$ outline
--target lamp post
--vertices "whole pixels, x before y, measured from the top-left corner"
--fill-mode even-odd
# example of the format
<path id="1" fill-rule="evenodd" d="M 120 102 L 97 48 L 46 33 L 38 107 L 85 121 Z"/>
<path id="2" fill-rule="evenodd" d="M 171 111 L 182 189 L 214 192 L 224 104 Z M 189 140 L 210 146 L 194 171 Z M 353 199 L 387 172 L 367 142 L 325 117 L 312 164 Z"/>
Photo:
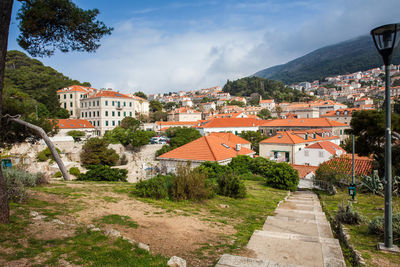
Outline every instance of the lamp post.
<path id="1" fill-rule="evenodd" d="M 379 243 L 377 249 L 395 252 L 399 252 L 398 246 L 393 245 L 392 216 L 392 172 L 391 167 L 392 163 L 391 156 L 391 108 L 390 75 L 390 66 L 392 62 L 393 52 L 398 46 L 400 39 L 400 24 L 388 24 L 376 28 L 371 31 L 371 33 L 374 43 L 384 62 L 385 68 L 385 120 L 385 140 L 386 138 L 385 148 L 385 204 L 384 243 Z"/>

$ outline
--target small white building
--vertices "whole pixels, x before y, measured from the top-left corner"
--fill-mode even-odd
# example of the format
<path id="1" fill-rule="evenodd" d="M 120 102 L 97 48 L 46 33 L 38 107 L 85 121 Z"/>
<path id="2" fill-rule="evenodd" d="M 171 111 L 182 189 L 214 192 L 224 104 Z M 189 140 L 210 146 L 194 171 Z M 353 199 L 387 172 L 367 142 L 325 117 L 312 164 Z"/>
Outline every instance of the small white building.
<path id="1" fill-rule="evenodd" d="M 319 166 L 320 164 L 329 160 L 335 156 L 340 156 L 346 153 L 346 151 L 336 144 L 329 141 L 322 141 L 310 145 L 301 150 L 296 152 L 294 158 L 294 163 L 298 165 L 302 165 Z"/>
<path id="2" fill-rule="evenodd" d="M 270 111 L 275 108 L 275 104 L 274 99 L 268 99 L 266 100 L 260 100 L 259 104 L 261 108 L 270 110 Z"/>
<path id="3" fill-rule="evenodd" d="M 201 112 L 197 111 L 196 110 L 184 107 L 182 107 L 171 111 L 168 115 L 167 120 L 170 121 L 184 122 L 187 121 L 197 121 L 202 119 L 202 117 Z"/>
<path id="4" fill-rule="evenodd" d="M 213 132 L 230 132 L 236 135 L 244 131 L 259 131 L 259 125 L 263 121 L 252 118 L 217 118 L 209 121 L 198 127 L 197 128 L 202 135 L 207 135 Z"/>
<path id="5" fill-rule="evenodd" d="M 59 119 L 55 120 L 58 131 L 57 136 L 67 136 L 68 132 L 73 130 L 80 131 L 85 133 L 87 138 L 88 137 L 95 136 L 96 132 L 95 128 L 88 120 L 84 119 Z"/>

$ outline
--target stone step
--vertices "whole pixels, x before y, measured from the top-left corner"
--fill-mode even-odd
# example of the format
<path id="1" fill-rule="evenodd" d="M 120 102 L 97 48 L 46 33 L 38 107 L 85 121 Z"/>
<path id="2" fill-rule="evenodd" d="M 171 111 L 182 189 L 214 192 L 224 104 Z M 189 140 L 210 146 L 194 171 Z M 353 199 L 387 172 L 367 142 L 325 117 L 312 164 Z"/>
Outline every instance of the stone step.
<path id="1" fill-rule="evenodd" d="M 316 205 L 293 202 L 284 202 L 278 206 L 281 209 L 300 210 L 311 211 L 315 211 L 322 212 L 322 210 L 321 206 Z"/>
<path id="2" fill-rule="evenodd" d="M 292 234 L 279 232 L 263 231 L 256 230 L 252 236 L 247 246 L 248 249 L 253 250 L 257 258 L 266 261 L 272 261 L 287 264 L 294 264 L 308 266 L 345 266 L 345 264 L 338 240 L 331 238 L 326 238 L 315 236 L 310 236 L 298 234 Z"/>
<path id="3" fill-rule="evenodd" d="M 271 261 L 266 261 L 258 259 L 244 257 L 231 255 L 227 254 L 223 254 L 217 264 L 216 263 L 215 267 L 300 267 L 300 265 L 286 264 L 278 263 Z"/>
<path id="4" fill-rule="evenodd" d="M 288 217 L 275 217 L 269 216 L 266 221 L 263 227 L 263 230 L 266 231 L 280 232 L 284 233 L 297 234 L 313 236 L 317 236 L 329 238 L 333 238 L 330 226 L 328 223 L 319 224 L 316 220 L 305 220 L 301 221 L 297 220 L 289 220 Z"/>
<path id="5" fill-rule="evenodd" d="M 277 208 L 275 211 L 275 216 L 279 217 L 280 216 L 296 218 L 300 218 L 312 220 L 322 220 L 324 217 L 325 219 L 325 214 L 321 212 L 315 212 L 301 211 L 295 210 L 281 209 Z"/>

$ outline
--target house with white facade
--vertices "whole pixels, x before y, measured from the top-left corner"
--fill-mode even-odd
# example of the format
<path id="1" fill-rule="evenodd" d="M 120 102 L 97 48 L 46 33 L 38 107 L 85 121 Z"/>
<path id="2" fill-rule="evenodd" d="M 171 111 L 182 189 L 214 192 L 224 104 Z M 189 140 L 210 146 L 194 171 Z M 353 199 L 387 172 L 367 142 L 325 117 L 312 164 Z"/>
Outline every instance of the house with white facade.
<path id="1" fill-rule="evenodd" d="M 270 111 L 275 108 L 275 104 L 274 99 L 267 99 L 265 100 L 260 100 L 259 104 L 261 108 L 270 110 Z"/>
<path id="2" fill-rule="evenodd" d="M 198 129 L 202 135 L 207 135 L 213 132 L 230 132 L 236 135 L 244 131 L 258 131 L 260 125 L 263 121 L 258 119 L 250 118 L 216 118 L 209 121 L 196 128 Z"/>
<path id="3" fill-rule="evenodd" d="M 88 137 L 95 136 L 96 132 L 95 128 L 88 120 L 84 119 L 58 119 L 54 121 L 56 122 L 56 127 L 58 130 L 57 136 L 67 136 L 67 132 L 74 130 L 84 132 L 87 138 Z"/>
<path id="4" fill-rule="evenodd" d="M 171 111 L 168 115 L 167 120 L 170 121 L 176 121 L 180 122 L 185 121 L 196 121 L 201 120 L 202 117 L 201 112 L 200 112 L 196 110 L 184 107 L 182 107 Z"/>
<path id="5" fill-rule="evenodd" d="M 294 164 L 301 165 L 319 166 L 320 164 L 329 160 L 335 156 L 341 156 L 342 154 L 346 154 L 346 151 L 336 144 L 332 142 L 328 141 L 322 141 L 307 146 L 303 149 L 295 152 L 294 159 Z"/>
<path id="6" fill-rule="evenodd" d="M 61 105 L 61 107 L 68 110 L 70 114 L 70 118 L 75 119 L 80 118 L 80 101 L 88 96 L 88 94 L 94 93 L 98 90 L 93 88 L 77 85 L 73 85 L 65 88 L 63 88 L 57 91 L 57 95 Z"/>

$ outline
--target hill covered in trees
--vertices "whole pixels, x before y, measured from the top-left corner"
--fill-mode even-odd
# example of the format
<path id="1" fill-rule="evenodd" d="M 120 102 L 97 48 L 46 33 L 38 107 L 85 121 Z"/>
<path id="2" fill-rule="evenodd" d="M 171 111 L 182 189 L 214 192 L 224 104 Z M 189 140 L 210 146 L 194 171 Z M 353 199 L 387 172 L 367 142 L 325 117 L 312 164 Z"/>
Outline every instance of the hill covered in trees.
<path id="1" fill-rule="evenodd" d="M 322 80 L 328 76 L 351 73 L 370 69 L 384 64 L 374 45 L 371 36 L 363 36 L 333 45 L 324 47 L 284 64 L 271 67 L 260 71 L 254 74 L 254 76 L 282 81 L 287 84 L 305 81 Z M 400 64 L 400 53 L 398 50 L 393 59 L 393 64 Z"/>
<path id="2" fill-rule="evenodd" d="M 227 81 L 223 88 L 223 92 L 228 92 L 232 95 L 239 96 L 249 96 L 255 93 L 259 94 L 264 99 L 273 99 L 277 102 L 288 102 L 308 100 L 309 96 L 300 91 L 287 87 L 280 81 L 271 80 L 263 78 L 252 76 L 254 77 L 247 77 L 243 78 L 233 81 Z"/>
<path id="3" fill-rule="evenodd" d="M 40 61 L 29 57 L 21 51 L 12 50 L 7 52 L 5 71 L 5 95 L 12 90 L 13 94 L 19 92 L 29 95 L 33 99 L 45 106 L 51 115 L 55 116 L 60 109 L 60 105 L 57 96 L 56 91 L 62 88 L 75 84 L 79 85 L 90 86 L 90 83 L 82 83 L 76 80 L 75 81 L 50 67 L 46 66 Z"/>

